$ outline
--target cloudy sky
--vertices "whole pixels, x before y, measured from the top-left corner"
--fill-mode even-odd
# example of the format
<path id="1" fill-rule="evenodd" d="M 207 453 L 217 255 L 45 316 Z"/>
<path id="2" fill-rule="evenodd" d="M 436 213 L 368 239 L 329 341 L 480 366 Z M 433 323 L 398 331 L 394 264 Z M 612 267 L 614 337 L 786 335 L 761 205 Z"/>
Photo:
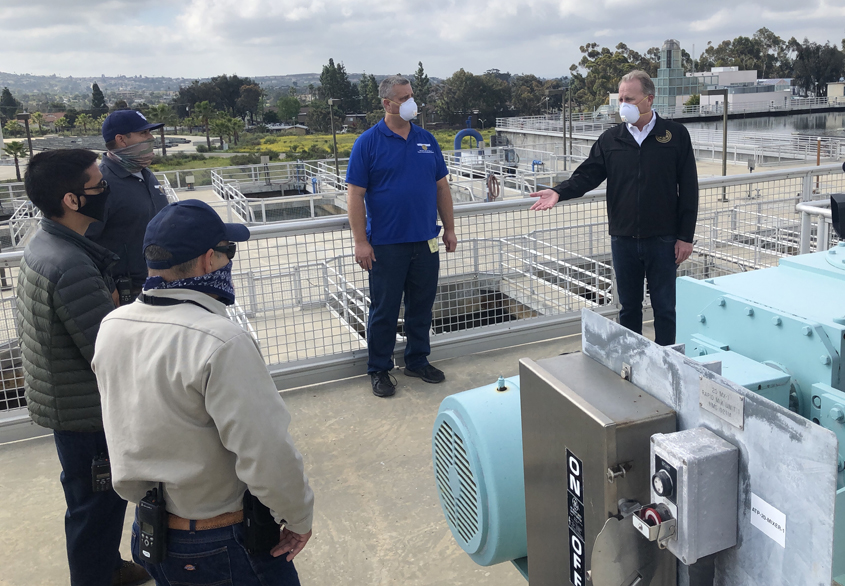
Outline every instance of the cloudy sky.
<path id="1" fill-rule="evenodd" d="M 249 76 L 319 72 L 330 57 L 345 64 L 347 71 L 383 74 L 413 71 L 421 60 L 430 76 L 447 77 L 460 67 L 477 74 L 492 68 L 513 73 L 532 73 L 549 78 L 567 74 L 569 66 L 580 59 L 579 46 L 592 41 L 612 47 L 621 41 L 639 52 L 675 37 L 688 52 L 699 54 L 711 40 L 714 44 L 767 27 L 786 40 L 790 37 L 840 45 L 845 34 L 845 0 L 711 0 L 705 1 L 679 0 L 307 0 L 0 0 L 0 71 L 68 76 L 127 75 L 198 77 L 229 73 Z"/>

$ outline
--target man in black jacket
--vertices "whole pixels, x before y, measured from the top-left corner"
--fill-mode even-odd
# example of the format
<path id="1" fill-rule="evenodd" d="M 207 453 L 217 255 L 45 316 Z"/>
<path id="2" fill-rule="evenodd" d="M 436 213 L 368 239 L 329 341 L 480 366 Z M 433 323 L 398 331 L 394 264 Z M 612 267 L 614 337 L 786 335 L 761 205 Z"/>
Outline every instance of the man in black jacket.
<path id="1" fill-rule="evenodd" d="M 110 114 L 103 124 L 102 133 L 108 151 L 103 157 L 99 168 L 112 190 L 103 217 L 89 227 L 86 233 L 87 237 L 118 255 L 119 259 L 112 271 L 121 292 L 129 288 L 130 294 L 122 303 L 135 299 L 140 292 L 147 276 L 147 269 L 142 249 L 143 238 L 147 224 L 162 209 L 167 205 L 167 198 L 154 174 L 148 168 L 153 158 L 154 139 L 151 132 L 164 124 L 148 122 L 141 112 L 133 110 L 119 110 Z"/>
<path id="2" fill-rule="evenodd" d="M 120 560 L 119 548 L 127 503 L 112 489 L 93 491 L 92 461 L 107 456 L 99 391 L 91 363 L 101 320 L 115 308 L 110 268 L 118 258 L 111 252 L 85 238 L 85 231 L 93 221 L 101 219 L 110 189 L 96 165 L 97 155 L 89 150 L 50 150 L 34 156 L 28 166 L 24 182 L 28 197 L 44 215 L 39 228 L 25 248 L 18 277 L 16 305 L 28 411 L 36 424 L 52 429 L 62 470 L 61 481 L 67 505 L 65 528 L 71 586 L 106 586 L 133 583 L 150 577 L 136 564 Z"/>
<path id="3" fill-rule="evenodd" d="M 643 281 L 647 279 L 654 316 L 655 341 L 662 346 L 675 342 L 675 282 L 677 266 L 692 254 L 698 206 L 698 185 L 695 158 L 688 131 L 680 124 L 660 118 L 652 109 L 655 91 L 650 77 L 644 71 L 632 71 L 623 77 L 619 85 L 620 114 L 625 122 L 604 132 L 593 146 L 587 159 L 575 170 L 570 178 L 553 188 L 530 194 L 540 199 L 530 209 L 547 211 L 559 201 L 580 197 L 607 179 L 607 210 L 613 262 L 620 305 L 619 323 L 633 331 L 642 334 Z"/>

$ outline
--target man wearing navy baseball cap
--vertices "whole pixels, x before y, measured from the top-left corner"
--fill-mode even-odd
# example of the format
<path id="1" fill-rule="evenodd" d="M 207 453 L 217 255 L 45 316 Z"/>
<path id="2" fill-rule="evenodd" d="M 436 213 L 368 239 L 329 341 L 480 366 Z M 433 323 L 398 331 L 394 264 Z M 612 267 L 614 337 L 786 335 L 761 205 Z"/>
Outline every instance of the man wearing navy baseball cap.
<path id="1" fill-rule="evenodd" d="M 92 365 L 100 388 L 104 426 L 109 448 L 114 489 L 124 498 L 138 504 L 151 489 L 163 486 L 168 530 L 166 556 L 160 563 L 149 563 L 140 552 L 138 522 L 133 525 L 132 557 L 147 569 L 160 585 L 194 580 L 195 568 L 224 567 L 230 584 L 265 584 L 269 586 L 296 586 L 300 584 L 292 561 L 311 537 L 313 498 L 300 456 L 287 429 L 291 419 L 250 333 L 227 318 L 226 307 L 236 300 L 231 273 L 238 242 L 246 241 L 250 234 L 245 225 L 224 223 L 213 209 L 198 199 L 169 204 L 148 224 L 143 244 L 150 275 L 138 300 L 113 311 L 102 322 Z M 267 526 L 281 525 L 259 545 L 251 538 L 257 522 L 249 513 L 264 505 Z"/>
<path id="2" fill-rule="evenodd" d="M 150 131 L 164 126 L 159 123 L 150 123 L 141 112 L 133 110 L 118 110 L 110 114 L 103 123 L 102 132 L 108 151 L 103 157 L 100 169 L 111 190 L 111 194 L 102 221 L 91 225 L 86 234 L 88 238 L 117 254 L 120 259 L 113 269 L 113 273 L 122 304 L 131 301 L 140 292 L 147 275 L 142 246 L 144 231 L 148 223 L 167 203 L 166 197 L 153 173 L 147 167 L 152 163 L 154 139 Z"/>

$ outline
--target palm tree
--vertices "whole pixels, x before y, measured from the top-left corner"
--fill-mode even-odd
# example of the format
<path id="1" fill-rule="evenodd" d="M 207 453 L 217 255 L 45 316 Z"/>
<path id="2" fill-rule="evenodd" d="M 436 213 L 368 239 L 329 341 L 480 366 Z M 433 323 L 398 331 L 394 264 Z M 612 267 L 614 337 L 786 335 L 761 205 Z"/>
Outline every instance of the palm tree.
<path id="1" fill-rule="evenodd" d="M 188 134 L 192 133 L 194 127 L 198 125 L 196 119 L 192 116 L 186 116 L 182 121 L 183 126 Z"/>
<path id="2" fill-rule="evenodd" d="M 168 125 L 174 125 L 175 115 L 171 107 L 166 104 L 159 104 L 149 109 L 148 116 L 155 122 L 165 124 L 160 129 L 160 138 L 162 147 L 162 156 L 166 156 L 165 129 Z"/>
<path id="3" fill-rule="evenodd" d="M 83 113 L 78 115 L 76 120 L 77 124 L 82 126 L 83 130 L 83 134 L 87 133 L 87 125 L 95 125 L 95 121 L 88 113 Z"/>
<path id="4" fill-rule="evenodd" d="M 44 122 L 44 115 L 39 111 L 35 111 L 31 116 L 32 121 L 36 123 L 38 127 L 38 132 L 42 134 L 42 126 Z"/>
<path id="5" fill-rule="evenodd" d="M 211 145 L 209 131 L 209 125 L 215 114 L 215 109 L 208 101 L 204 101 L 195 104 L 194 106 L 193 115 L 200 120 L 205 129 L 208 149 L 211 150 Z"/>
<path id="6" fill-rule="evenodd" d="M 25 157 L 28 151 L 26 146 L 23 142 L 17 141 L 10 142 L 3 150 L 6 154 L 14 158 L 15 168 L 16 169 L 17 181 L 22 181 L 19 164 L 19 159 Z"/>
<path id="7" fill-rule="evenodd" d="M 222 114 L 210 121 L 211 130 L 215 135 L 220 137 L 221 150 L 224 142 L 224 136 L 231 136 L 231 120 L 226 114 Z"/>
<path id="8" fill-rule="evenodd" d="M 244 130 L 245 126 L 244 120 L 240 118 L 231 118 L 231 128 L 234 135 L 234 144 L 237 145 L 239 141 L 239 136 L 240 132 Z"/>
<path id="9" fill-rule="evenodd" d="M 64 115 L 54 121 L 55 128 L 61 131 L 70 129 L 71 127 L 68 120 Z"/>

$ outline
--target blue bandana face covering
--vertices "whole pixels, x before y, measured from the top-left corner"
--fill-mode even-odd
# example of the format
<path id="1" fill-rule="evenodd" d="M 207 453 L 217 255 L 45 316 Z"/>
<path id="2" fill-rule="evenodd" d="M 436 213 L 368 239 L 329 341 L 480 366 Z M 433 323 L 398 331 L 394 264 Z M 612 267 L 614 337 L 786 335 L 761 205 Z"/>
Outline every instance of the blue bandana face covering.
<path id="1" fill-rule="evenodd" d="M 188 289 L 208 294 L 216 295 L 224 305 L 232 305 L 236 299 L 231 276 L 232 262 L 230 261 L 227 265 L 213 272 L 201 276 L 166 282 L 161 276 L 150 277 L 146 279 L 144 290 L 169 289 Z"/>

